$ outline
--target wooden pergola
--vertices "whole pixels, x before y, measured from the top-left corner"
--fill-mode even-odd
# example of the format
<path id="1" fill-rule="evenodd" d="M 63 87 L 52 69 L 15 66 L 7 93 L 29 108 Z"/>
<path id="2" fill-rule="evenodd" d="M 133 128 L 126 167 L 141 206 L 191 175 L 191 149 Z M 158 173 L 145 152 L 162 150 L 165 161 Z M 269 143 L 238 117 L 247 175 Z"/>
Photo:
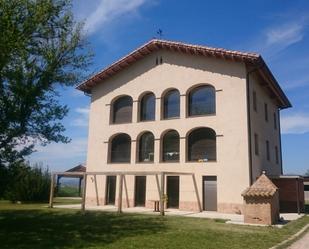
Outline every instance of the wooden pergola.
<path id="1" fill-rule="evenodd" d="M 68 177 L 73 176 L 79 176 L 84 178 L 83 184 L 82 199 L 81 210 L 85 212 L 86 192 L 87 180 L 87 176 L 93 176 L 94 180 L 96 196 L 96 202 L 99 207 L 99 201 L 97 181 L 97 175 L 114 176 L 116 175 L 120 177 L 119 185 L 118 198 L 118 203 L 117 207 L 118 209 L 118 213 L 122 213 L 122 201 L 123 185 L 124 179 L 126 175 L 143 176 L 151 175 L 155 176 L 157 185 L 158 192 L 160 197 L 159 204 L 160 202 L 160 214 L 163 215 L 165 214 L 164 209 L 164 200 L 165 178 L 166 175 L 183 175 L 192 176 L 192 180 L 194 188 L 199 209 L 200 212 L 202 212 L 202 208 L 197 186 L 195 175 L 194 173 L 184 172 L 176 172 L 154 171 L 115 171 L 111 172 L 52 172 L 51 177 L 51 185 L 50 192 L 49 207 L 53 209 L 53 205 L 55 182 L 55 178 L 61 176 L 61 177 L 66 176 Z M 159 175 L 161 180 L 159 185 Z"/>
<path id="2" fill-rule="evenodd" d="M 86 167 L 84 165 L 80 164 L 70 169 L 65 171 L 65 172 L 69 172 L 73 174 L 68 175 L 58 174 L 56 180 L 57 178 L 56 189 L 57 187 L 57 192 L 59 191 L 60 181 L 61 178 L 64 177 L 71 178 L 75 178 L 79 179 L 78 188 L 79 197 L 81 194 L 81 184 L 83 179 L 83 175 L 79 174 L 80 173 L 86 172 Z"/>

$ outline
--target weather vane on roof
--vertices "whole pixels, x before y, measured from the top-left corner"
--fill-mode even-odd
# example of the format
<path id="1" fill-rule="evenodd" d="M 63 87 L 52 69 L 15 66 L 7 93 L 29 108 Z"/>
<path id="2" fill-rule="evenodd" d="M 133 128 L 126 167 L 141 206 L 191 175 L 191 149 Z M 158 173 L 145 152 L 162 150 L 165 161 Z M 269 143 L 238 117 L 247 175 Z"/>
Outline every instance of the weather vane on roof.
<path id="1" fill-rule="evenodd" d="M 163 35 L 163 31 L 160 29 L 157 30 L 157 35 L 159 35 L 159 39 L 161 39 Z"/>

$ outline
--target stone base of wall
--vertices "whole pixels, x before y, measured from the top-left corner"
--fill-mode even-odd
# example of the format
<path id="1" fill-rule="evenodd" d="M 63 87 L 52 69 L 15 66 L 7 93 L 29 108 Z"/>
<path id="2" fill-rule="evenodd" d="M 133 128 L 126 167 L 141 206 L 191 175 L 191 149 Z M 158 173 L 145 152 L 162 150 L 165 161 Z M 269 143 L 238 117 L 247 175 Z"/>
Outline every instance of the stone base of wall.
<path id="1" fill-rule="evenodd" d="M 184 211 L 189 211 L 198 212 L 200 211 L 199 207 L 198 202 L 191 202 L 185 201 L 187 202 L 180 202 L 179 205 L 179 210 Z"/>
<path id="2" fill-rule="evenodd" d="M 243 214 L 243 204 L 229 203 L 218 203 L 218 212 L 222 213 L 239 214 Z"/>
<path id="3" fill-rule="evenodd" d="M 218 212 L 223 213 L 239 214 L 243 214 L 243 204 L 227 203 L 218 203 Z M 197 202 L 190 202 L 188 201 L 184 202 L 180 201 L 179 206 L 179 210 L 184 211 L 200 212 L 199 211 L 199 206 Z M 122 203 L 123 207 L 123 208 L 134 207 L 134 200 L 132 199 L 123 199 Z M 91 197 L 87 197 L 86 200 L 86 205 L 96 206 L 97 202 L 96 198 Z M 154 209 L 154 202 L 150 200 L 146 200 L 145 207 L 145 208 Z M 99 198 L 99 204 L 100 206 L 105 205 L 105 201 L 104 198 Z M 116 199 L 115 202 L 115 206 L 119 205 L 118 204 L 118 199 Z M 167 208 L 165 203 L 165 209 Z"/>

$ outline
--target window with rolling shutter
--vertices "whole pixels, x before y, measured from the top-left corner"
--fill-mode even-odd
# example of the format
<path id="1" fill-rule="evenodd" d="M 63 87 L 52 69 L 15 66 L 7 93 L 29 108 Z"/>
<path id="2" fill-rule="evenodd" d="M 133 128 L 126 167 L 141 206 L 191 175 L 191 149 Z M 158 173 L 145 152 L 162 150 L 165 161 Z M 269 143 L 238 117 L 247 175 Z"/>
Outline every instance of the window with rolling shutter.
<path id="1" fill-rule="evenodd" d="M 195 88 L 191 90 L 188 97 L 189 97 L 188 102 L 188 115 L 191 116 L 206 115 L 211 114 L 215 114 L 216 110 L 215 103 L 215 88 L 211 86 L 207 85 L 206 86 L 204 85 L 205 86 L 200 86 Z"/>
<path id="2" fill-rule="evenodd" d="M 154 160 L 154 135 L 150 132 L 146 132 L 140 137 L 139 142 L 139 162 L 153 162 Z"/>
<path id="3" fill-rule="evenodd" d="M 140 102 L 140 121 L 150 121 L 155 120 L 155 95 L 152 93 L 146 93 L 142 98 Z"/>
<path id="4" fill-rule="evenodd" d="M 114 124 L 127 123 L 133 122 L 132 121 L 132 105 L 133 101 L 131 97 L 129 96 L 124 96 L 119 98 L 113 103 L 112 108 L 112 120 Z"/>
<path id="5" fill-rule="evenodd" d="M 122 133 L 123 134 L 116 135 L 112 140 L 110 146 L 111 146 L 111 150 L 110 161 L 113 163 L 128 163 L 130 162 L 131 154 L 131 139 L 129 135 Z"/>
<path id="6" fill-rule="evenodd" d="M 162 153 L 162 161 L 167 162 L 167 161 L 171 161 L 178 162 L 179 160 L 179 140 L 180 138 L 178 132 L 174 130 L 170 130 L 172 131 L 168 131 L 163 137 L 162 146 L 163 146 Z"/>
<path id="7" fill-rule="evenodd" d="M 180 116 L 180 94 L 178 90 L 174 89 L 175 90 L 171 90 L 166 93 L 163 99 L 163 107 L 164 109 L 163 114 L 164 112 L 163 118 L 165 119 L 176 118 Z"/>
<path id="8" fill-rule="evenodd" d="M 192 131 L 188 136 L 188 161 L 200 161 L 198 162 L 215 161 L 216 159 L 216 135 L 215 131 L 209 128 L 199 128 L 197 129 Z"/>

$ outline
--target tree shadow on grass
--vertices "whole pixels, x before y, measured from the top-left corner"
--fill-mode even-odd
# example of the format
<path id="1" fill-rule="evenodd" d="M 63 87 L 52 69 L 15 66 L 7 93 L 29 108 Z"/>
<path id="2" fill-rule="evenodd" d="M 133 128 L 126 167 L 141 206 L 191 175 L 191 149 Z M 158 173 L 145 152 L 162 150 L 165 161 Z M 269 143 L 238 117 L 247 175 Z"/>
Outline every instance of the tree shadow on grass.
<path id="1" fill-rule="evenodd" d="M 2 249 L 21 248 L 29 249 L 42 248 L 46 249 L 51 248 L 88 248 L 92 246 L 105 246 L 123 238 L 157 233 L 165 230 L 165 226 L 160 217 L 154 216 L 147 216 L 130 214 L 120 215 L 112 213 L 100 212 L 87 212 L 83 214 L 79 212 L 65 212 L 33 210 L 21 211 L 23 210 L 16 210 L 12 211 L 0 211 L 0 243 Z"/>

